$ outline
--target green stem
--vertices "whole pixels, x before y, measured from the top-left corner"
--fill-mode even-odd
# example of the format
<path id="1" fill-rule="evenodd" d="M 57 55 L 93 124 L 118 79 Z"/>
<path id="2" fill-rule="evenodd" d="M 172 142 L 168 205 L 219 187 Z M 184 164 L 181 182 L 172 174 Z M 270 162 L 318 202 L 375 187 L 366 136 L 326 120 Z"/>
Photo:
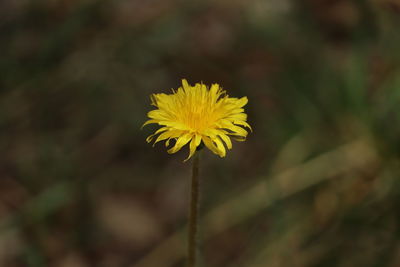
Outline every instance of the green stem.
<path id="1" fill-rule="evenodd" d="M 199 157 L 200 152 L 198 150 L 193 157 L 192 175 L 191 188 L 191 194 L 189 216 L 188 241 L 188 262 L 187 267 L 196 267 L 197 257 L 198 230 L 199 201 Z"/>

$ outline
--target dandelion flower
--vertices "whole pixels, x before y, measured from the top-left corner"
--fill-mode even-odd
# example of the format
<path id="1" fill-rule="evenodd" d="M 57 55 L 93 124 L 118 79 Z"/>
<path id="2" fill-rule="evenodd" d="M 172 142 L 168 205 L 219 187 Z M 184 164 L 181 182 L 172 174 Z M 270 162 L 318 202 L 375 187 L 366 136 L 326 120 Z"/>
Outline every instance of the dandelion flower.
<path id="1" fill-rule="evenodd" d="M 150 120 L 145 122 L 143 126 L 154 123 L 163 126 L 145 140 L 149 143 L 157 136 L 154 144 L 160 141 L 166 140 L 165 144 L 168 148 L 171 138 L 176 141 L 172 148 L 167 151 L 171 154 L 178 151 L 184 146 L 189 143 L 190 153 L 186 160 L 192 157 L 196 151 L 197 147 L 202 143 L 214 153 L 223 158 L 226 154 L 226 148 L 231 149 L 232 147 L 231 137 L 239 141 L 244 141 L 248 133 L 245 128 L 251 129 L 250 125 L 246 122 L 247 118 L 243 108 L 248 102 L 247 97 L 237 98 L 229 97 L 223 89 L 217 84 L 212 84 L 211 89 L 201 83 L 197 83 L 193 86 L 189 85 L 187 81 L 183 78 L 181 86 L 171 94 L 151 94 L 151 104 L 158 108 L 147 113 Z"/>

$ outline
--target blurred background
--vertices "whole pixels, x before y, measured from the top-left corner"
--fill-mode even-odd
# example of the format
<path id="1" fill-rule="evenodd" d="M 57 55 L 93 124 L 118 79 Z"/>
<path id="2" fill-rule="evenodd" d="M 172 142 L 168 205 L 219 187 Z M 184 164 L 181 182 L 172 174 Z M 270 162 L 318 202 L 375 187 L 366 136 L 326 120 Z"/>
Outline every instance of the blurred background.
<path id="1" fill-rule="evenodd" d="M 248 96 L 246 111 L 254 131 L 245 142 L 235 142 L 233 148 L 223 160 L 208 151 L 203 152 L 201 167 L 202 191 L 201 251 L 202 266 L 213 267 L 400 266 L 400 47 L 400 1 L 396 0 L 219 0 L 215 1 L 141 0 L 1 0 L 0 5 L 0 206 L 0 266 L 111 267 L 184 267 L 190 163 L 183 163 L 188 148 L 170 156 L 162 143 L 152 148 L 144 139 L 158 127 L 149 126 L 139 130 L 151 108 L 149 97 L 151 93 L 168 93 L 180 86 L 182 77 L 190 82 L 219 83 L 234 97 Z"/>

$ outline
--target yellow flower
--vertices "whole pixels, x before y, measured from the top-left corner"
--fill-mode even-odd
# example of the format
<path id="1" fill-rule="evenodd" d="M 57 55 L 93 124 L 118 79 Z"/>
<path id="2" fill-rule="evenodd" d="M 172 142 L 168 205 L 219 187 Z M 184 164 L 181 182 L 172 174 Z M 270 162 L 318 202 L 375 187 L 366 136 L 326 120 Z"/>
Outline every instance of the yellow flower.
<path id="1" fill-rule="evenodd" d="M 231 135 L 235 140 L 244 141 L 248 133 L 243 127 L 251 129 L 250 125 L 246 122 L 247 118 L 243 108 L 248 102 L 247 97 L 237 98 L 232 98 L 227 95 L 218 84 L 213 84 L 210 89 L 204 84 L 197 83 L 193 86 L 189 85 L 187 81 L 183 78 L 181 86 L 177 91 L 173 90 L 173 94 L 152 94 L 151 97 L 152 104 L 158 108 L 148 113 L 149 120 L 145 122 L 143 126 L 149 124 L 156 123 L 163 127 L 159 129 L 153 134 L 149 136 L 146 140 L 149 144 L 158 134 L 154 144 L 160 141 L 166 140 L 166 146 L 169 146 L 170 140 L 175 139 L 176 141 L 174 146 L 167 151 L 171 154 L 178 151 L 185 145 L 190 142 L 190 153 L 186 160 L 193 156 L 197 148 L 202 142 L 214 153 L 223 158 L 226 154 L 226 147 L 231 150 L 232 146 L 230 138 Z"/>

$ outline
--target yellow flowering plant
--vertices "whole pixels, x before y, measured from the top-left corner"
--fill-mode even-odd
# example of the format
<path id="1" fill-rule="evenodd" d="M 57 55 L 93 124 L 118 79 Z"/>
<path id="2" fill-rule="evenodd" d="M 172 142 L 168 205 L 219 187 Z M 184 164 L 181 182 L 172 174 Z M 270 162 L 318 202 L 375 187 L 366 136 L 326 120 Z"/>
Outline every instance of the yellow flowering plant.
<path id="1" fill-rule="evenodd" d="M 221 157 L 226 156 L 226 147 L 231 150 L 232 146 L 231 137 L 239 141 L 244 141 L 248 133 L 245 128 L 251 129 L 250 125 L 246 122 L 247 118 L 243 108 L 248 102 L 247 97 L 237 98 L 229 97 L 223 89 L 217 84 L 212 84 L 210 88 L 201 83 L 197 83 L 193 86 L 189 85 L 187 81 L 183 78 L 181 86 L 171 94 L 151 94 L 151 104 L 158 108 L 148 113 L 149 120 L 145 122 L 143 126 L 154 123 L 163 126 L 145 140 L 150 143 L 158 135 L 154 143 L 155 144 L 160 141 L 166 140 L 165 144 L 169 147 L 170 139 L 176 139 L 175 145 L 167 151 L 170 153 L 174 153 L 190 142 L 190 152 L 187 160 L 193 156 L 197 148 L 203 142 L 205 146 L 213 152 Z"/>
<path id="2" fill-rule="evenodd" d="M 157 108 L 148 113 L 149 120 L 145 122 L 143 126 L 150 124 L 157 124 L 163 126 L 146 139 L 149 144 L 155 139 L 154 144 L 161 141 L 165 141 L 166 146 L 168 147 L 172 138 L 177 142 L 168 150 L 168 153 L 175 153 L 188 143 L 190 151 L 187 160 L 193 156 L 191 192 L 188 225 L 188 240 L 187 267 L 196 267 L 198 237 L 197 237 L 199 206 L 199 155 L 195 152 L 202 143 L 214 153 L 224 158 L 226 154 L 226 147 L 231 150 L 232 146 L 231 137 L 242 142 L 249 132 L 244 128 L 252 129 L 247 122 L 247 116 L 244 112 L 243 108 L 248 102 L 247 97 L 237 98 L 229 97 L 223 89 L 217 84 L 212 84 L 210 88 L 201 83 L 197 83 L 193 86 L 189 85 L 187 81 L 183 78 L 181 86 L 171 94 L 151 94 L 151 104 Z"/>

